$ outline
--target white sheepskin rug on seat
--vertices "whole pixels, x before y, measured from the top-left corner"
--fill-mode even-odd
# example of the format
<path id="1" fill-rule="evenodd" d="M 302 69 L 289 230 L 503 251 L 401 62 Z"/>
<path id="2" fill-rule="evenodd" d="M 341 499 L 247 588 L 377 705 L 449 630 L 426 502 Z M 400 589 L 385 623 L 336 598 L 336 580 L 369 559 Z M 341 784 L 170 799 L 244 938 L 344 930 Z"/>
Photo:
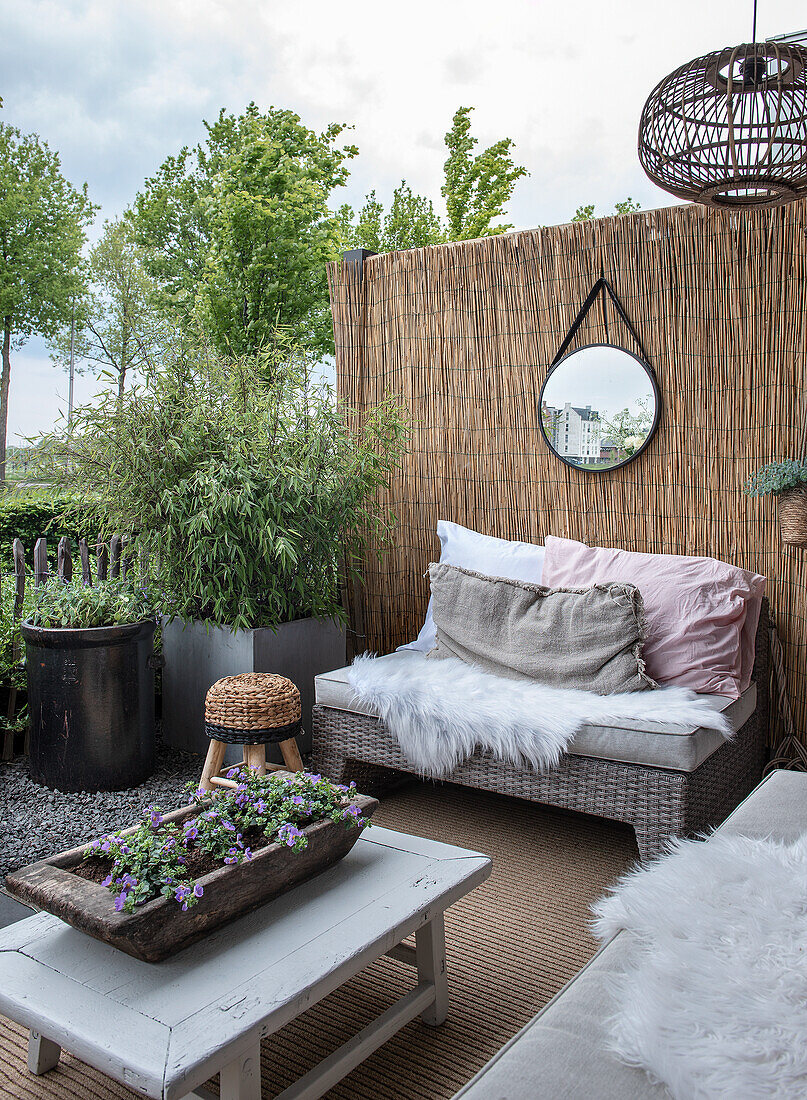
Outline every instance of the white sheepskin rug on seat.
<path id="1" fill-rule="evenodd" d="M 616 695 L 602 696 L 584 691 L 554 688 L 531 681 L 502 678 L 453 658 L 431 659 L 412 653 L 406 661 L 395 663 L 365 655 L 355 659 L 347 678 L 358 699 L 380 716 L 419 775 L 445 777 L 479 748 L 515 766 L 529 765 L 537 771 L 553 768 L 583 725 L 612 725 L 624 720 L 712 728 L 729 738 L 734 734 L 728 720 L 702 697 L 686 689 L 675 687 Z"/>
<path id="2" fill-rule="evenodd" d="M 678 1100 L 729 1098 L 733 1100 L 790 1100 L 807 1097 L 807 834 L 793 844 L 717 834 L 708 843 L 677 840 L 658 862 L 623 878 L 612 895 L 596 904 L 596 934 L 604 940 L 625 928 L 635 942 L 627 969 L 615 982 L 616 1015 L 611 1024 L 614 1051 L 624 1062 L 644 1069 Z"/>

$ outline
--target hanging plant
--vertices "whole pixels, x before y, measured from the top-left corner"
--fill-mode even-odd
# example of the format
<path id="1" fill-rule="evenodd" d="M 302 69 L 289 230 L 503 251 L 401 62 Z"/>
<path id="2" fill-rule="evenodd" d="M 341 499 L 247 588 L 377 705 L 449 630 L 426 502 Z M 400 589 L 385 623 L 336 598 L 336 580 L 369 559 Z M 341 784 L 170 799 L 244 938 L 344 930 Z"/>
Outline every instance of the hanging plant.
<path id="1" fill-rule="evenodd" d="M 807 547 L 807 461 L 790 459 L 767 464 L 751 475 L 745 490 L 751 496 L 776 496 L 779 501 L 779 520 L 782 540 L 789 545 Z"/>

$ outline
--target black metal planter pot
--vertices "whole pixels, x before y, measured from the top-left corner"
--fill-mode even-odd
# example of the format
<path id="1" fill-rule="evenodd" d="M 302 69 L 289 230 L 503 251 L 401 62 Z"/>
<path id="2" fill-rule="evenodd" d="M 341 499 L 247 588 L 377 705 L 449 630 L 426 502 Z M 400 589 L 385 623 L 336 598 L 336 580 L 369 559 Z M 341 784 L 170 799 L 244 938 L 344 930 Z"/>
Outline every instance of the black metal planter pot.
<path id="1" fill-rule="evenodd" d="M 34 781 L 65 792 L 119 790 L 139 785 L 152 774 L 154 765 L 154 674 L 150 666 L 155 625 L 149 622 L 87 629 L 43 628 L 24 621 L 21 628 L 26 645 L 30 734 L 30 775 Z"/>

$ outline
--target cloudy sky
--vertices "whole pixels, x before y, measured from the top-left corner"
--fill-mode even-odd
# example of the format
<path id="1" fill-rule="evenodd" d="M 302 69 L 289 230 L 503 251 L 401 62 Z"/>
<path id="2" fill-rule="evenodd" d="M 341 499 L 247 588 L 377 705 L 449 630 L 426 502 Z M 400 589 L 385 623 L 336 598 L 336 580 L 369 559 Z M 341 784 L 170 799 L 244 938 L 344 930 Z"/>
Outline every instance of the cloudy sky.
<path id="1" fill-rule="evenodd" d="M 674 201 L 646 180 L 635 156 L 636 128 L 643 101 L 656 82 L 681 63 L 710 50 L 750 40 L 752 0 L 565 0 L 561 4 L 538 0 L 408 0 L 403 4 L 343 0 L 0 0 L 0 91 L 4 121 L 40 135 L 61 154 L 65 174 L 77 185 L 86 181 L 103 218 L 119 214 L 166 155 L 202 138 L 202 118 L 213 119 L 221 106 L 240 112 L 248 102 L 294 109 L 311 128 L 322 129 L 331 121 L 348 122 L 359 150 L 348 186 L 334 199 L 358 204 L 372 187 L 385 200 L 401 179 L 439 203 L 445 134 L 457 105 L 474 105 L 473 127 L 483 145 L 509 135 L 530 175 L 518 183 L 509 218 L 519 229 L 568 221 L 579 204 L 592 203 L 604 214 L 628 194 L 649 209 Z M 49 428 L 66 400 L 67 379 L 51 367 L 45 346 L 34 340 L 14 358 L 8 440 Z M 762 0 L 757 36 L 764 37 L 803 29 L 807 22 L 804 0 Z M 81 400 L 93 392 L 94 382 L 82 377 L 76 389 Z"/>

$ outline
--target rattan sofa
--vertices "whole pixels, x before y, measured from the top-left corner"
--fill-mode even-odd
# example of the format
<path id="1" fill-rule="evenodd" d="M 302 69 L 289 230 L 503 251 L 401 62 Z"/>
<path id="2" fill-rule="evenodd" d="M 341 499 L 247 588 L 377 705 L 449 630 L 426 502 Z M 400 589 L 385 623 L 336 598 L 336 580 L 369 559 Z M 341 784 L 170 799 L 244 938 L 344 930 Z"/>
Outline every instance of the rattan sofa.
<path id="1" fill-rule="evenodd" d="M 691 835 L 719 823 L 751 791 L 760 778 L 766 751 L 769 709 L 769 615 L 764 602 L 758 628 L 753 683 L 745 694 L 724 710 L 736 729 L 736 737 L 727 742 L 705 730 L 636 730 L 582 730 L 558 766 L 545 774 L 514 767 L 479 751 L 448 777 L 449 782 L 624 822 L 633 826 L 642 860 L 656 855 L 670 836 Z M 313 768 L 339 782 L 356 781 L 360 788 L 378 791 L 412 771 L 395 738 L 378 717 L 358 707 L 346 682 L 346 668 L 316 678 L 316 704 L 313 710 Z M 618 745 L 618 759 L 613 759 L 612 745 Z"/>

